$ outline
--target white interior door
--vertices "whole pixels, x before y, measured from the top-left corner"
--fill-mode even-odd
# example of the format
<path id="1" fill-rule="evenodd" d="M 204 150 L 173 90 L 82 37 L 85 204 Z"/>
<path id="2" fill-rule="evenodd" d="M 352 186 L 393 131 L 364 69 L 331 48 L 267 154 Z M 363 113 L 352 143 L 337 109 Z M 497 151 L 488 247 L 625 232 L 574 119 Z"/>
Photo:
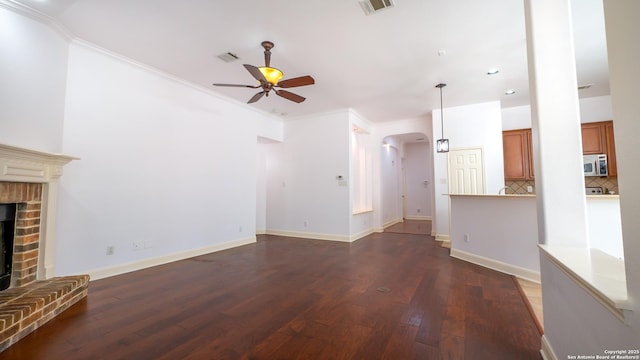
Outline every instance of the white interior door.
<path id="1" fill-rule="evenodd" d="M 452 194 L 486 194 L 485 186 L 484 163 L 482 148 L 474 148 L 454 149 L 449 152 L 449 192 Z"/>

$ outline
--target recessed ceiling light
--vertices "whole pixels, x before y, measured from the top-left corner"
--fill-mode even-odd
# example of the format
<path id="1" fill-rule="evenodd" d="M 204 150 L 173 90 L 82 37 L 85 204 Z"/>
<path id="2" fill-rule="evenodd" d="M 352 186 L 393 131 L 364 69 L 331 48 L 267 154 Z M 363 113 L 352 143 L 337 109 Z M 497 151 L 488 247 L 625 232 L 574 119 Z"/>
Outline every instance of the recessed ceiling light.
<path id="1" fill-rule="evenodd" d="M 499 69 L 495 68 L 492 68 L 488 70 L 487 75 L 494 75 L 499 73 Z"/>
<path id="2" fill-rule="evenodd" d="M 513 89 L 509 89 L 505 91 L 505 94 L 508 95 L 512 95 L 516 93 L 517 92 Z"/>
<path id="3" fill-rule="evenodd" d="M 585 85 L 580 85 L 578 86 L 578 90 L 582 90 L 590 88 L 593 84 L 583 84 Z"/>

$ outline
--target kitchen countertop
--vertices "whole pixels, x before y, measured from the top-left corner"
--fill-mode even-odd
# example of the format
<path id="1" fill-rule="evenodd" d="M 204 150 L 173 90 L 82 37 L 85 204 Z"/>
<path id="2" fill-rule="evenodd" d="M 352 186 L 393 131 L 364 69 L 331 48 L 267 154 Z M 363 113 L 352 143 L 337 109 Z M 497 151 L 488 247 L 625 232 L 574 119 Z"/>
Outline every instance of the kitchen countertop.
<path id="1" fill-rule="evenodd" d="M 522 194 L 524 195 L 516 194 L 507 194 L 503 195 L 491 194 L 442 194 L 444 195 L 460 197 L 471 197 L 494 198 L 534 198 L 537 196 L 534 194 Z M 584 195 L 589 199 L 602 199 L 600 200 L 609 199 L 619 199 L 619 195 Z"/>

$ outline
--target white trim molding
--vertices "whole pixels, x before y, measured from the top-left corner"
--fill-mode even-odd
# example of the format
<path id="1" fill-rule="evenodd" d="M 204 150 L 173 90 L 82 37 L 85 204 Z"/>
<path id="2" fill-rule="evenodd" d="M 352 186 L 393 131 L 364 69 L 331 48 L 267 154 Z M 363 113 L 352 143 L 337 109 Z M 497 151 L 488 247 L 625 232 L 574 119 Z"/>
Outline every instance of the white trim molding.
<path id="1" fill-rule="evenodd" d="M 558 360 L 557 356 L 555 354 L 545 335 L 542 335 L 541 340 L 541 348 L 540 352 L 544 360 Z"/>
<path id="2" fill-rule="evenodd" d="M 350 235 L 350 242 L 354 242 L 371 234 L 375 232 L 373 229 L 368 229 L 361 232 L 354 234 Z"/>
<path id="3" fill-rule="evenodd" d="M 266 234 L 271 235 L 309 239 L 316 240 L 323 240 L 345 242 L 349 242 L 353 241 L 351 236 L 346 235 L 330 234 L 303 232 L 284 230 L 267 229 Z"/>
<path id="4" fill-rule="evenodd" d="M 434 236 L 436 241 L 450 242 L 450 235 L 448 234 L 435 234 L 435 236 L 433 235 L 431 236 Z"/>
<path id="5" fill-rule="evenodd" d="M 16 13 L 29 17 L 44 24 L 49 26 L 60 34 L 68 43 L 75 38 L 74 34 L 67 28 L 54 18 L 40 11 L 14 0 L 0 0 L 0 7 L 5 8 Z"/>
<path id="6" fill-rule="evenodd" d="M 391 220 L 383 224 L 382 229 L 392 226 L 396 224 L 404 222 L 403 221 L 402 217 L 397 219 Z"/>
<path id="7" fill-rule="evenodd" d="M 430 216 L 407 216 L 406 215 L 405 220 L 414 220 L 431 221 L 432 219 L 432 217 Z"/>
<path id="8" fill-rule="evenodd" d="M 105 278 L 135 271 L 151 267 L 165 264 L 207 254 L 229 249 L 249 244 L 256 243 L 256 236 L 250 236 L 245 238 L 195 249 L 165 255 L 153 258 L 149 258 L 127 263 L 119 264 L 113 266 L 96 269 L 89 272 L 91 281 Z"/>
<path id="9" fill-rule="evenodd" d="M 61 154 L 43 152 L 4 144 L 0 144 L 0 181 L 6 182 L 29 183 L 43 183 L 40 238 L 40 257 L 38 263 L 38 279 L 48 279 L 55 276 L 55 233 L 58 187 L 58 180 L 63 172 L 63 166 L 73 160 L 79 160 L 79 158 Z"/>
<path id="10" fill-rule="evenodd" d="M 494 270 L 521 278 L 530 281 L 540 284 L 541 280 L 540 273 L 535 271 L 499 261 L 464 251 L 452 248 L 450 254 L 450 256 Z"/>

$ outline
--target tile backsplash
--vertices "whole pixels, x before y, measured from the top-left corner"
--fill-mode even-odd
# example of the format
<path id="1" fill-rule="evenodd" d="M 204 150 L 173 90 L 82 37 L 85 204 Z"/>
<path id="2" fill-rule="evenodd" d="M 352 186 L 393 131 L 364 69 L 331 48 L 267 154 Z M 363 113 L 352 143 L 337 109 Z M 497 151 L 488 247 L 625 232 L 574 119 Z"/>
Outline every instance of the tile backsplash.
<path id="1" fill-rule="evenodd" d="M 505 180 L 505 186 L 509 186 L 506 190 L 506 194 L 528 195 L 535 194 L 536 191 L 535 186 L 535 181 L 531 180 L 527 181 L 528 180 Z M 619 195 L 617 178 L 613 177 L 585 177 L 585 187 L 602 187 L 603 191 L 609 190 L 614 192 Z M 527 192 L 527 187 L 532 186 L 533 192 Z"/>
<path id="2" fill-rule="evenodd" d="M 509 194 L 528 195 L 535 194 L 535 181 L 531 180 L 505 180 L 505 186 L 507 186 L 505 193 Z M 528 185 L 532 187 L 533 192 L 528 192 L 527 189 Z"/>
<path id="3" fill-rule="evenodd" d="M 616 177 L 585 177 L 585 187 L 602 187 L 603 191 L 605 194 L 607 190 L 612 191 L 616 194 L 619 194 L 618 187 L 618 182 Z"/>

